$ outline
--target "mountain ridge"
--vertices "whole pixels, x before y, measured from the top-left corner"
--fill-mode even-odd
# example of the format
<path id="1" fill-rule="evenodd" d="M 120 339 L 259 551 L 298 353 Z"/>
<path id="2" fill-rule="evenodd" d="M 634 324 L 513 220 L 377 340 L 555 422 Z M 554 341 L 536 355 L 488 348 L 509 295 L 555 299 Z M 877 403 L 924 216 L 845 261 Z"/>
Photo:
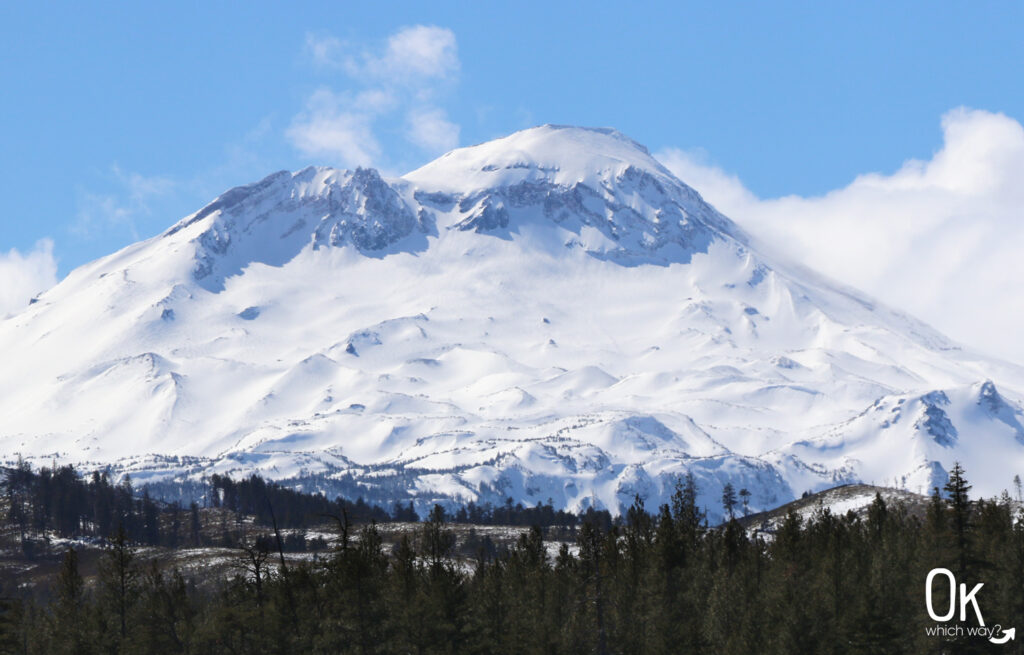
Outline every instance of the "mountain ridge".
<path id="1" fill-rule="evenodd" d="M 9 365 L 0 381 L 0 453 L 116 466 L 143 481 L 247 470 L 300 485 L 337 485 L 385 500 L 476 499 L 542 501 L 577 510 L 596 504 L 616 511 L 638 492 L 654 502 L 667 497 L 677 476 L 696 475 L 710 508 L 726 482 L 752 490 L 752 508 L 767 507 L 824 485 L 891 477 L 907 488 L 935 483 L 958 456 L 1005 483 L 1024 465 L 1024 449 L 1009 430 L 1022 418 L 1020 368 L 966 352 L 927 326 L 768 252 L 632 141 L 616 131 L 544 126 L 452 152 L 400 178 L 384 178 L 376 171 L 308 167 L 230 190 L 157 236 L 81 267 L 23 311 L 0 323 L 0 349 Z M 877 404 L 914 415 L 892 427 L 869 410 Z M 1001 456 L 978 454 L 963 437 L 977 430 Z M 940 428 L 961 438 L 934 441 Z M 974 411 L 987 398 L 997 410 Z"/>

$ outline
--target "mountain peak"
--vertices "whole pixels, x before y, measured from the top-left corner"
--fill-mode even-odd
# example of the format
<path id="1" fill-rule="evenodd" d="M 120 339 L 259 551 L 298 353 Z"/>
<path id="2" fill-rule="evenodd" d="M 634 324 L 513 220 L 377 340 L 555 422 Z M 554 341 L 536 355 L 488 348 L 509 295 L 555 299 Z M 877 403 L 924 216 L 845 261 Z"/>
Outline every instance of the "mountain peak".
<path id="1" fill-rule="evenodd" d="M 278 172 L 257 183 L 232 189 L 166 232 L 165 236 L 194 244 L 186 250 L 194 252 L 193 279 L 209 291 L 222 291 L 227 278 L 241 274 L 253 262 L 280 267 L 304 250 L 350 246 L 365 256 L 380 257 L 399 252 L 420 252 L 452 231 L 486 233 L 507 239 L 529 232 L 538 237 L 531 242 L 554 251 L 579 250 L 598 258 L 625 264 L 688 262 L 694 254 L 705 252 L 711 243 L 721 238 L 743 240 L 740 231 L 658 163 L 645 147 L 614 129 L 543 125 L 479 145 L 455 150 L 401 179 L 383 179 L 375 169 L 340 170 L 310 166 L 295 173 Z"/>
<path id="2" fill-rule="evenodd" d="M 956 460 L 964 463 L 986 495 L 1024 466 L 1023 377 L 1013 369 L 952 349 L 924 326 L 792 267 L 778 267 L 730 221 L 662 167 L 643 147 L 615 130 L 547 125 L 451 153 L 401 179 L 387 179 L 372 169 L 284 171 L 224 194 L 168 231 L 75 271 L 33 305 L 0 324 L 0 451 L 46 465 L 53 461 L 107 465 L 145 481 L 164 480 L 175 490 L 214 471 L 241 476 L 257 471 L 288 484 L 385 503 L 414 500 L 419 508 L 452 499 L 533 504 L 550 499 L 559 508 L 607 507 L 616 513 L 640 494 L 653 506 L 668 501 L 677 477 L 692 473 L 701 489 L 701 503 L 713 506 L 726 483 L 753 491 L 752 506 L 761 509 L 840 481 L 871 480 L 928 492 Z M 991 367 L 999 384 L 976 381 Z"/>
<path id="3" fill-rule="evenodd" d="M 543 125 L 516 132 L 510 135 L 480 144 L 454 150 L 403 177 L 417 185 L 453 190 L 508 186 L 516 183 L 543 179 L 561 185 L 592 181 L 596 177 L 606 178 L 620 174 L 628 168 L 638 169 L 662 179 L 678 182 L 667 169 L 651 156 L 647 148 L 613 128 L 593 128 L 559 125 Z"/>

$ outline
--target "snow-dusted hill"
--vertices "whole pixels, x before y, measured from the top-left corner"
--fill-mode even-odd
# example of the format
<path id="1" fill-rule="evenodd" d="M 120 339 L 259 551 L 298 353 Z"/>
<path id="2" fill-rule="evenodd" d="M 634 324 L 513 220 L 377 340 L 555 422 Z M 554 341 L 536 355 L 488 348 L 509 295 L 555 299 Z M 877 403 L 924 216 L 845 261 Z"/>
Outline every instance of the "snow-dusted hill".
<path id="1" fill-rule="evenodd" d="M 362 486 L 374 498 L 546 501 L 576 509 L 594 505 L 616 509 L 639 492 L 653 505 L 665 500 L 677 475 L 692 471 L 713 510 L 725 481 L 752 491 L 751 508 L 770 508 L 809 490 L 857 480 L 929 492 L 955 460 L 963 461 L 978 493 L 995 494 L 1024 468 L 1024 370 L 965 352 L 925 325 L 767 253 L 634 142 L 615 131 L 544 126 L 448 154 L 400 179 L 383 179 L 375 170 L 342 171 L 318 168 L 276 173 L 253 185 L 233 189 L 161 234 L 78 269 L 24 310 L 0 323 L 0 457 L 110 464 L 143 480 L 253 471 L 297 484 Z"/>

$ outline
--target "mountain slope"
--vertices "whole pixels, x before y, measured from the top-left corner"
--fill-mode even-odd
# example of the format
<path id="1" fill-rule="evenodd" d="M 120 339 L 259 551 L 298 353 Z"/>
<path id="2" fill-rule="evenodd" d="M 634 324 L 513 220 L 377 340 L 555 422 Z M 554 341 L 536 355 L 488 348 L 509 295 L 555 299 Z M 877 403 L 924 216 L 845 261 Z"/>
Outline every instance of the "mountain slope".
<path id="1" fill-rule="evenodd" d="M 545 501 L 577 510 L 592 504 L 616 509 L 639 492 L 653 505 L 666 499 L 678 474 L 693 472 L 711 509 L 726 482 L 752 490 L 751 507 L 766 508 L 835 482 L 885 480 L 919 491 L 937 481 L 957 458 L 984 470 L 976 490 L 992 494 L 1010 484 L 1024 446 L 1004 435 L 1018 417 L 1024 376 L 1019 368 L 966 353 L 926 326 L 768 253 L 631 140 L 614 131 L 545 126 L 453 152 L 400 179 L 384 179 L 374 170 L 303 169 L 229 191 L 160 235 L 78 269 L 20 313 L 0 323 L 0 454 L 113 465 L 142 480 L 255 471 L 297 484 L 336 485 L 376 498 Z M 925 400 L 941 392 L 958 409 L 944 414 L 960 438 L 925 438 L 949 428 Z M 896 432 L 878 419 L 890 405 L 908 414 Z M 990 419 L 962 408 L 997 397 Z"/>

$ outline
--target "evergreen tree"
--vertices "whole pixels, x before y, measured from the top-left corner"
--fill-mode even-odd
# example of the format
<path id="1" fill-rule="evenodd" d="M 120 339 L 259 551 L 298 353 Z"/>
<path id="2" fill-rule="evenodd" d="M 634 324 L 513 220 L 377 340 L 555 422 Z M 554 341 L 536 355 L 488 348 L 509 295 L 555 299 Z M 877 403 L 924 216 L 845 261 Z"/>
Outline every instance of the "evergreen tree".
<path id="1" fill-rule="evenodd" d="M 128 636 L 128 622 L 129 612 L 136 598 L 138 573 L 135 559 L 135 551 L 128 541 L 127 534 L 122 523 L 108 545 L 99 565 L 99 584 L 103 608 L 112 615 L 114 624 L 112 634 L 115 644 L 122 644 Z"/>
<path id="2" fill-rule="evenodd" d="M 19 456 L 15 468 L 7 470 L 6 483 L 8 510 L 7 522 L 17 528 L 22 551 L 28 556 L 32 555 L 27 544 L 27 535 L 32 514 L 32 506 L 31 491 L 33 475 L 30 466 Z"/>
<path id="3" fill-rule="evenodd" d="M 184 653 L 187 649 L 187 643 L 195 629 L 195 613 L 185 580 L 180 571 L 175 570 L 167 577 L 156 562 L 152 560 L 141 579 L 139 591 L 137 625 L 132 636 L 131 651 L 142 653 Z"/>
<path id="4" fill-rule="evenodd" d="M 958 577 L 965 577 L 968 569 L 969 553 L 970 504 L 968 494 L 972 486 L 967 481 L 962 466 L 957 462 L 949 475 L 949 479 L 944 488 L 947 494 L 947 500 L 950 510 L 952 528 L 957 556 L 957 571 Z"/>
<path id="5" fill-rule="evenodd" d="M 673 519 L 677 529 L 683 541 L 683 548 L 687 550 L 694 550 L 703 536 L 706 526 L 705 522 L 706 518 L 704 511 L 698 505 L 698 487 L 695 479 L 692 474 L 688 472 L 682 481 L 677 481 L 676 487 L 671 499 Z"/>
<path id="6" fill-rule="evenodd" d="M 734 519 L 734 511 L 737 504 L 737 496 L 733 485 L 731 482 L 727 482 L 723 487 L 722 500 L 723 509 L 728 519 Z"/>
<path id="7" fill-rule="evenodd" d="M 608 655 L 607 590 L 607 564 L 605 560 L 603 535 L 595 524 L 588 521 L 582 525 L 578 541 L 581 565 L 579 570 L 584 582 L 583 588 L 585 602 L 593 616 L 592 633 L 594 637 L 594 652 L 600 655 Z"/>
<path id="8" fill-rule="evenodd" d="M 86 629 L 88 623 L 84 581 L 79 572 L 78 555 L 74 548 L 69 548 L 65 555 L 53 590 L 54 602 L 52 622 L 48 628 L 48 635 L 52 639 L 47 651 L 57 654 L 78 655 L 93 652 L 94 645 Z"/>
<path id="9" fill-rule="evenodd" d="M 159 519 L 159 509 L 150 496 L 148 490 L 144 490 L 142 501 L 142 538 L 145 543 L 149 545 L 159 545 L 161 534 Z"/>
<path id="10" fill-rule="evenodd" d="M 439 505 L 435 505 L 420 532 L 421 555 L 427 566 L 425 573 L 423 591 L 427 622 L 426 638 L 435 647 L 445 644 L 454 645 L 462 639 L 461 626 L 465 619 L 463 608 L 465 593 L 463 576 L 455 566 L 452 558 L 455 544 L 454 533 L 445 527 L 445 510 Z"/>
<path id="11" fill-rule="evenodd" d="M 739 495 L 741 499 L 744 514 L 744 518 L 749 515 L 749 502 L 752 495 L 750 491 L 745 488 L 740 488 Z"/>
<path id="12" fill-rule="evenodd" d="M 403 534 L 393 552 L 391 585 L 389 591 L 391 602 L 390 620 L 391 650 L 395 652 L 427 652 L 431 642 L 431 631 L 430 626 L 431 612 L 427 605 L 426 586 L 424 572 L 409 534 Z"/>
<path id="13" fill-rule="evenodd" d="M 193 501 L 190 505 L 190 537 L 191 545 L 197 548 L 203 546 L 202 533 L 202 528 L 198 504 Z"/>
<path id="14" fill-rule="evenodd" d="M 709 653 L 981 653 L 992 646 L 979 637 L 948 641 L 927 635 L 919 626 L 930 625 L 920 588 L 930 568 L 954 568 L 965 551 L 966 582 L 985 581 L 982 604 L 987 625 L 1013 625 L 1024 612 L 1024 523 L 1006 498 L 970 501 L 963 468 L 952 470 L 945 500 L 937 489 L 922 513 L 878 495 L 864 511 L 837 516 L 821 504 L 810 514 L 792 511 L 774 528 L 770 541 L 750 536 L 736 519 L 708 529 L 692 476 L 679 481 L 670 502 L 649 515 L 640 497 L 615 521 L 605 511 L 589 510 L 576 533 L 578 555 L 565 543 L 553 560 L 548 556 L 545 531 L 536 525 L 505 544 L 474 534 L 457 539 L 441 506 L 432 508 L 428 522 L 402 532 L 389 552 L 376 525 L 340 523 L 355 533 L 327 557 L 295 563 L 273 575 L 271 534 L 221 508 L 229 526 L 246 525 L 243 542 L 256 548 L 260 570 L 228 578 L 207 576 L 193 584 L 181 573 L 152 561 L 141 566 L 123 528 L 100 557 L 98 578 L 86 584 L 79 570 L 78 551 L 68 551 L 52 585 L 38 595 L 40 606 L 30 598 L 16 598 L 6 614 L 0 601 L 0 653 L 11 649 L 4 638 L 17 631 L 13 653 L 284 653 L 485 653 L 499 655 L 578 653 L 666 654 Z M 54 469 L 29 476 L 27 512 L 54 527 L 72 505 L 78 530 L 89 530 L 97 493 L 105 487 L 102 476 L 76 482 Z M 268 484 L 216 480 L 230 504 L 265 510 L 271 524 L 316 503 L 343 513 L 373 513 L 367 504 L 310 500 L 293 507 Z M 495 509 L 484 505 L 465 508 L 465 517 L 553 518 L 543 505 L 531 507 L 505 503 Z M 0 578 L 0 599 L 19 593 L 6 576 Z M 8 544 L 17 544 L 17 524 L 8 516 Z M 131 507 L 145 526 L 145 498 Z M 936 607 L 949 600 L 936 585 Z M 464 557 L 478 554 L 469 576 Z M 66 488 L 83 494 L 79 502 L 68 498 Z"/>
<path id="15" fill-rule="evenodd" d="M 19 599 L 2 597 L 0 601 L 0 655 L 12 655 L 24 652 L 24 645 L 21 635 L 21 625 L 24 612 L 23 603 Z"/>

